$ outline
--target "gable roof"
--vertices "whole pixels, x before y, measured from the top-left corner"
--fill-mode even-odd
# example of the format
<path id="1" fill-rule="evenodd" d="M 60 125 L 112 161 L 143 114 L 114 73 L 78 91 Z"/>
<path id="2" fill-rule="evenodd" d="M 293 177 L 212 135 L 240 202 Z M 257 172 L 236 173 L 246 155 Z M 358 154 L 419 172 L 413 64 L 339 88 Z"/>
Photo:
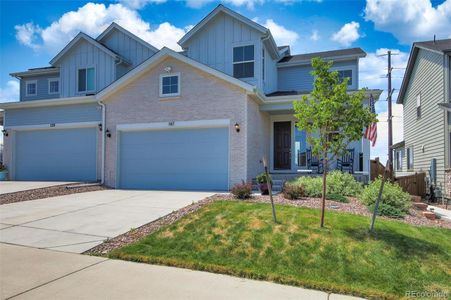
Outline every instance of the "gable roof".
<path id="1" fill-rule="evenodd" d="M 359 48 L 349 48 L 347 49 L 343 49 L 328 51 L 310 53 L 286 56 L 281 59 L 277 64 L 302 64 L 311 63 L 311 59 L 315 57 L 320 57 L 324 59 L 334 59 L 355 58 L 366 57 L 366 52 Z"/>
<path id="2" fill-rule="evenodd" d="M 157 53 L 158 49 L 149 43 L 145 41 L 136 35 L 127 30 L 121 26 L 114 22 L 108 26 L 108 28 L 103 31 L 96 39 L 96 41 L 101 42 L 114 30 L 117 30 L 132 39 L 144 46 L 147 47 L 153 51 Z"/>
<path id="3" fill-rule="evenodd" d="M 102 99 L 110 95 L 120 88 L 128 84 L 138 76 L 142 74 L 162 61 L 166 58 L 170 57 L 183 62 L 193 67 L 203 71 L 241 88 L 250 93 L 257 93 L 255 87 L 247 83 L 196 61 L 164 46 L 160 51 L 155 54 L 120 78 L 99 92 L 95 98 Z"/>
<path id="4" fill-rule="evenodd" d="M 119 59 L 124 62 L 130 64 L 126 59 L 121 56 L 110 49 L 106 47 L 92 38 L 86 34 L 82 32 L 80 32 L 77 36 L 72 39 L 58 54 L 50 61 L 50 64 L 53 65 L 57 63 L 67 52 L 81 40 L 83 40 L 89 43 L 103 51 L 111 56 L 116 59 Z"/>
<path id="5" fill-rule="evenodd" d="M 428 51 L 432 51 L 442 55 L 446 53 L 451 52 L 451 39 L 446 39 L 442 40 L 437 40 L 418 42 L 413 43 L 411 51 L 409 57 L 406 69 L 396 103 L 399 104 L 403 104 L 403 100 L 408 86 L 419 50 L 422 49 Z"/>

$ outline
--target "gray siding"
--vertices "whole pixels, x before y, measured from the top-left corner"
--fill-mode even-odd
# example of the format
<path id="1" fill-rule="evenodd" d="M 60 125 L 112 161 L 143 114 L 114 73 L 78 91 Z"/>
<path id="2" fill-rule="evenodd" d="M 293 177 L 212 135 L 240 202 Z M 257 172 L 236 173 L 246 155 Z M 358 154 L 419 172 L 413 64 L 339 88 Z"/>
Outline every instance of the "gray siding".
<path id="1" fill-rule="evenodd" d="M 438 103 L 444 102 L 443 56 L 433 52 L 420 49 L 416 60 L 406 92 L 404 100 L 404 132 L 405 148 L 413 147 L 414 159 L 414 171 L 427 171 L 430 166 L 431 159 L 437 158 L 437 177 L 439 183 L 443 183 L 445 163 L 445 111 L 439 108 Z M 416 97 L 421 92 L 421 118 L 417 119 L 416 102 Z M 403 173 L 407 171 L 407 155 L 403 156 Z"/>
<path id="2" fill-rule="evenodd" d="M 20 80 L 20 101 L 25 101 L 36 100 L 47 99 L 58 98 L 60 94 L 49 94 L 48 89 L 49 85 L 48 80 L 49 79 L 59 78 L 59 74 L 54 74 L 50 75 L 45 75 L 29 77 L 25 79 Z M 35 80 L 37 81 L 37 96 L 26 96 L 26 82 Z"/>
<path id="3" fill-rule="evenodd" d="M 80 68 L 95 67 L 96 84 L 95 88 L 97 92 L 101 90 L 110 84 L 116 79 L 115 70 L 116 65 L 113 57 L 101 50 L 97 47 L 81 39 L 80 42 L 76 45 L 61 59 L 60 66 L 61 81 L 60 84 L 61 97 L 70 97 L 83 95 L 86 93 L 79 93 L 77 87 L 77 80 L 78 69 Z"/>
<path id="4" fill-rule="evenodd" d="M 233 47 L 248 45 L 254 45 L 254 57 L 255 61 L 254 70 L 254 78 L 247 78 L 242 80 L 263 89 L 261 68 L 262 54 L 262 42 L 261 40 L 262 34 L 245 24 L 227 15 L 221 13 L 211 20 L 209 24 L 194 35 L 185 46 L 187 49 L 187 56 L 211 67 L 227 74 L 233 76 Z M 266 53 L 266 60 L 271 60 L 269 53 Z M 272 85 L 268 81 L 268 86 Z"/>
<path id="5" fill-rule="evenodd" d="M 311 65 L 301 65 L 303 66 L 278 67 L 278 89 L 281 91 L 308 91 L 312 90 L 313 86 L 313 77 L 311 74 L 312 69 Z M 342 61 L 334 63 L 331 69 L 334 70 L 352 70 L 352 85 L 349 86 L 349 89 L 354 90 L 358 89 L 358 60 L 352 60 L 348 61 Z"/>
<path id="6" fill-rule="evenodd" d="M 21 109 L 9 109 L 5 111 L 5 127 L 11 126 L 34 125 L 42 124 L 65 123 L 80 122 L 101 121 L 101 111 L 96 104 L 84 104 L 80 105 L 66 105 L 62 106 L 40 107 Z"/>
<path id="7" fill-rule="evenodd" d="M 263 82 L 263 91 L 266 95 L 267 94 L 274 92 L 278 90 L 278 78 L 277 61 L 272 59 L 266 47 L 265 48 L 265 79 Z M 263 74 L 261 75 L 263 79 Z"/>

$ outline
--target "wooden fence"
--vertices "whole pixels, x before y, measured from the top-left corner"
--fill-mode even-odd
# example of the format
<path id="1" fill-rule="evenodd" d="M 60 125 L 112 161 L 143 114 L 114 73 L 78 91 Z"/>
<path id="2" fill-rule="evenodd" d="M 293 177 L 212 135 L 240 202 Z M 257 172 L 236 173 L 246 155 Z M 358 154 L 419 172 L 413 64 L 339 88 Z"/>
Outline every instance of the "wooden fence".
<path id="1" fill-rule="evenodd" d="M 378 176 L 383 176 L 385 168 L 385 166 L 380 162 L 378 158 L 374 159 L 376 160 L 371 160 L 370 163 L 370 179 L 371 181 L 375 180 Z"/>
<path id="2" fill-rule="evenodd" d="M 426 185 L 425 180 L 426 174 L 424 173 L 416 173 L 411 175 L 398 177 L 395 178 L 395 182 L 399 184 L 403 190 L 411 195 L 414 195 L 424 197 L 426 194 Z"/>

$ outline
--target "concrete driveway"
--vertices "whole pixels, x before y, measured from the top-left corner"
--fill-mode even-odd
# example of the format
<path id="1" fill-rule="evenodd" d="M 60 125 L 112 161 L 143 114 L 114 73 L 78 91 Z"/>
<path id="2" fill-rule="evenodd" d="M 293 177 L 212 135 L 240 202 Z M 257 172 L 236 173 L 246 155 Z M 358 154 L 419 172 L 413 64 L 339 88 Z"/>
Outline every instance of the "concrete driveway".
<path id="1" fill-rule="evenodd" d="M 213 194 L 205 192 L 151 191 L 103 190 L 102 191 L 74 194 L 38 200 L 0 205 L 0 242 L 39 248 L 70 252 L 81 253 L 101 243 L 105 240 L 126 232 L 131 229 L 155 220 L 174 211 Z"/>
<path id="2" fill-rule="evenodd" d="M 38 181 L 0 181 L 0 195 L 3 194 L 11 193 L 29 190 L 48 187 L 60 185 L 64 185 L 73 183 L 75 182 L 50 182 L 46 181 L 42 182 Z"/>

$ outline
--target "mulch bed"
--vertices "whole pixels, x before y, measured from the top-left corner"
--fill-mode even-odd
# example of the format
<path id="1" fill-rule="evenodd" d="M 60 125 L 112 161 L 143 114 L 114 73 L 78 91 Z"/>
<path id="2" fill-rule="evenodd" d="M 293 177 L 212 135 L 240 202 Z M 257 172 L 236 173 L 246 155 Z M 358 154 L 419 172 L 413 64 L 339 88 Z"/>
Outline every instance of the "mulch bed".
<path id="1" fill-rule="evenodd" d="M 113 238 L 83 253 L 85 254 L 105 256 L 113 250 L 119 248 L 137 241 L 152 233 L 157 231 L 164 226 L 172 224 L 183 217 L 198 210 L 208 204 L 218 200 L 235 200 L 232 194 L 217 194 L 173 212 L 161 218 Z M 344 203 L 326 200 L 326 209 L 370 217 L 371 215 L 367 208 L 363 205 L 355 198 L 349 197 L 349 203 Z M 411 209 L 408 215 L 403 219 L 399 219 L 399 221 L 409 224 L 435 227 L 451 229 L 451 222 L 440 220 L 430 220 L 422 216 L 421 212 L 414 209 Z M 317 208 L 321 208 L 321 199 L 317 198 L 303 198 L 299 200 L 289 200 L 284 198 L 282 194 L 278 194 L 273 197 L 275 204 L 288 205 L 299 207 Z M 259 195 L 243 201 L 257 203 L 270 203 L 269 196 L 261 196 Z M 394 220 L 386 217 L 379 216 L 379 218 Z"/>
<path id="2" fill-rule="evenodd" d="M 95 185 L 89 184 L 84 185 L 79 183 L 75 183 L 73 184 L 67 184 L 35 189 L 17 192 L 4 194 L 0 194 L 0 205 L 13 203 L 40 199 L 53 197 L 65 195 L 95 191 L 108 189 L 107 187 L 99 185 Z"/>

